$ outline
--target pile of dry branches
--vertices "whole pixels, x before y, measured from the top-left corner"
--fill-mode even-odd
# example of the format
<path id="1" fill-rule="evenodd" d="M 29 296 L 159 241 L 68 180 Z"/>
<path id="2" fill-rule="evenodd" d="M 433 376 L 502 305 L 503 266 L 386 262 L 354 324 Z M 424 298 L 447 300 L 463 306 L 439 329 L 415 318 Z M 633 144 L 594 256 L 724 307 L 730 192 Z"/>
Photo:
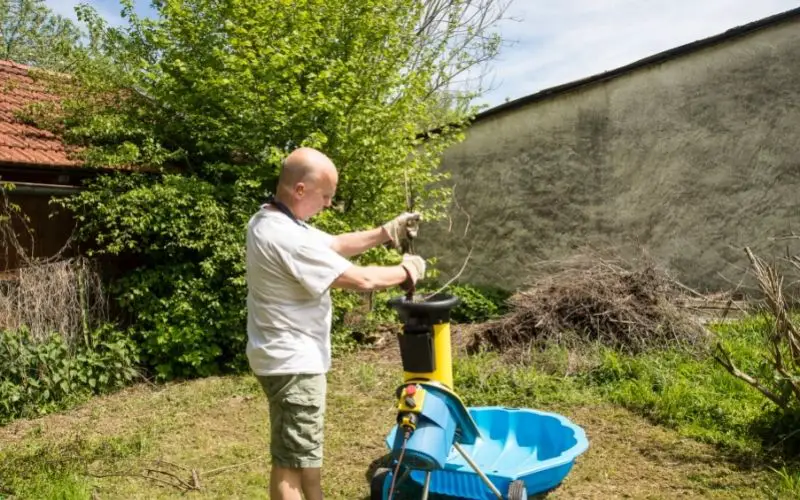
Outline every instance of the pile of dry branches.
<path id="1" fill-rule="evenodd" d="M 534 280 L 528 289 L 513 296 L 510 300 L 510 312 L 504 317 L 485 324 L 477 331 L 470 347 L 473 351 L 484 347 L 500 350 L 523 348 L 536 344 L 556 343 L 570 347 L 596 342 L 630 352 L 639 352 L 654 348 L 673 347 L 695 348 L 705 344 L 708 338 L 705 328 L 681 304 L 686 301 L 687 289 L 646 259 L 634 265 L 590 255 L 582 255 L 563 262 L 547 263 L 544 273 Z"/>

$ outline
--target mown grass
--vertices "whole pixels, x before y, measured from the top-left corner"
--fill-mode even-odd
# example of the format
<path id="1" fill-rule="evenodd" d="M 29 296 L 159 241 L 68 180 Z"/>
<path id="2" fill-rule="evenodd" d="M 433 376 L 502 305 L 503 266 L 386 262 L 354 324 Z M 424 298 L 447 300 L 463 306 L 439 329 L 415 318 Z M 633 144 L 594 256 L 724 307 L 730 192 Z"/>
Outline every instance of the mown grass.
<path id="1" fill-rule="evenodd" d="M 513 364 L 496 353 L 456 357 L 454 370 L 456 389 L 469 406 L 497 405 L 534 408 L 560 412 L 586 428 L 591 446 L 553 498 L 636 498 L 684 496 L 714 498 L 800 498 L 800 470 L 791 459 L 793 429 L 758 392 L 730 376 L 711 357 L 669 351 L 630 357 L 595 346 L 579 354 L 556 348 L 531 354 L 530 364 Z M 191 493 L 191 498 L 265 498 L 269 468 L 267 406 L 253 377 L 217 377 L 177 384 L 133 387 L 69 411 L 35 420 L 22 420 L 0 429 L 0 495 L 2 499 L 178 498 L 186 494 L 140 475 L 141 471 L 163 459 L 185 469 L 169 469 L 188 481 L 190 468 L 199 472 L 203 490 Z M 360 352 L 337 358 L 330 378 L 324 482 L 328 498 L 367 499 L 369 468 L 387 452 L 383 440 L 394 420 L 393 393 L 402 376 L 397 352 Z M 762 371 L 759 339 L 767 325 L 762 317 L 715 327 L 742 367 Z"/>

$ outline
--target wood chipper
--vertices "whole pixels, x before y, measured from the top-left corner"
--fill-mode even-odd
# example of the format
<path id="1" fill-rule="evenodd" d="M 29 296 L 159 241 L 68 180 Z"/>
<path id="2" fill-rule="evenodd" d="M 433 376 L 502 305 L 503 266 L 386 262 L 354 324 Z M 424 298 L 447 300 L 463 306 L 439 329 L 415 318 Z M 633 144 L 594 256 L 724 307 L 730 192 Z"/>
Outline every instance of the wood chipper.
<path id="1" fill-rule="evenodd" d="M 390 450 L 391 467 L 378 469 L 371 480 L 371 499 L 409 498 L 409 494 L 425 500 L 431 495 L 464 499 L 499 499 L 520 500 L 558 486 L 570 471 L 576 458 L 589 447 L 583 430 L 563 416 L 534 410 L 499 407 L 466 407 L 454 390 L 450 321 L 451 310 L 458 305 L 459 299 L 452 295 L 438 294 L 416 302 L 410 294 L 389 300 L 390 306 L 397 310 L 404 327 L 398 337 L 404 374 L 402 384 L 396 389 L 397 405 L 396 423 L 385 439 Z"/>

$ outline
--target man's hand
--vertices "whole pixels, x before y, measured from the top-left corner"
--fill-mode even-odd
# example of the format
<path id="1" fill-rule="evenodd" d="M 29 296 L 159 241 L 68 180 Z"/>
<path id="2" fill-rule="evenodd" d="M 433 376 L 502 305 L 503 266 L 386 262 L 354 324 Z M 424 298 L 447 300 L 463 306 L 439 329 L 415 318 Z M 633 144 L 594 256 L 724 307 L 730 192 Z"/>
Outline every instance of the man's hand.
<path id="1" fill-rule="evenodd" d="M 406 212 L 396 217 L 382 226 L 383 230 L 390 239 L 391 243 L 395 248 L 399 248 L 404 241 L 412 239 L 417 236 L 418 227 L 418 223 L 420 219 L 420 214 L 415 212 Z"/>
<path id="2" fill-rule="evenodd" d="M 401 265 L 406 269 L 410 277 L 412 284 L 416 284 L 418 280 L 423 278 L 425 274 L 426 268 L 425 260 L 420 256 L 409 254 L 404 254 Z"/>

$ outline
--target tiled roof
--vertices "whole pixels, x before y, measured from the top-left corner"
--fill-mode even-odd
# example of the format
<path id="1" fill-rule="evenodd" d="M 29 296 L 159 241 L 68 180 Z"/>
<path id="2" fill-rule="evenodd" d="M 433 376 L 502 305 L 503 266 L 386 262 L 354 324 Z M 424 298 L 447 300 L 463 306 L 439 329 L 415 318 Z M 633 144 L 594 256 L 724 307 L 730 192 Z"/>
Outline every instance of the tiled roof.
<path id="1" fill-rule="evenodd" d="M 78 167 L 80 163 L 69 158 L 64 144 L 52 133 L 21 122 L 14 114 L 30 103 L 54 100 L 53 96 L 45 92 L 42 86 L 29 76 L 29 67 L 0 59 L 0 163 L 34 166 L 61 167 Z"/>

